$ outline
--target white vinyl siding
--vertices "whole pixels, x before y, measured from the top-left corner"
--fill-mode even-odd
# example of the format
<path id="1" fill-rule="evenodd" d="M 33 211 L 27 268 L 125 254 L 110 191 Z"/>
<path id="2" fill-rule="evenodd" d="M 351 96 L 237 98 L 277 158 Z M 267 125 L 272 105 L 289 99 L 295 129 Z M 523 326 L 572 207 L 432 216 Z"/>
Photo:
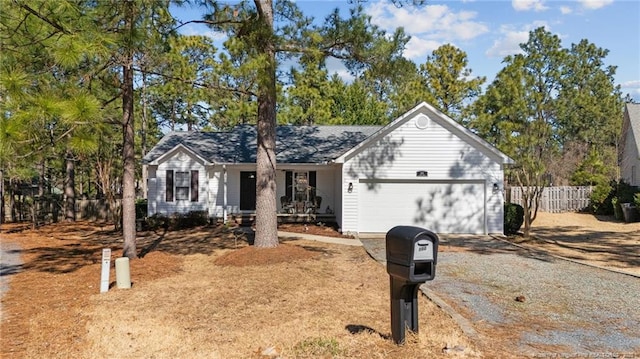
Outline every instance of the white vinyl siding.
<path id="1" fill-rule="evenodd" d="M 222 166 L 215 166 L 208 172 L 208 200 L 207 198 L 208 206 L 209 216 L 215 218 L 224 218 L 224 208 L 225 204 L 224 187 L 223 178 L 224 174 L 224 170 Z"/>
<path id="2" fill-rule="evenodd" d="M 624 147 L 622 153 L 624 154 L 620 160 L 620 175 L 624 181 L 628 183 L 633 186 L 640 186 L 640 182 L 636 176 L 634 176 L 634 170 L 636 166 L 640 166 L 640 154 L 638 154 L 638 150 L 636 147 L 636 142 L 632 132 L 630 129 L 626 131 L 626 138 L 624 143 Z"/>
<path id="3" fill-rule="evenodd" d="M 618 154 L 620 173 L 621 179 L 633 186 L 640 186 L 640 158 L 640 104 L 627 104 L 625 112 L 621 135 L 621 147 Z"/>
<path id="4" fill-rule="evenodd" d="M 176 152 L 167 157 L 165 161 L 158 164 L 155 174 L 155 179 L 149 183 L 155 185 L 155 205 L 150 207 L 150 213 L 152 211 L 151 207 L 155 207 L 154 211 L 151 215 L 155 213 L 166 215 L 170 215 L 174 213 L 187 213 L 191 211 L 206 211 L 209 207 L 204 199 L 207 198 L 207 183 L 206 167 L 189 153 L 183 150 L 177 150 Z M 174 171 L 174 187 L 178 187 L 178 179 L 176 174 L 181 172 L 186 173 L 186 197 L 178 200 L 176 188 L 174 188 L 174 200 L 168 203 L 165 198 L 166 184 L 166 175 L 167 171 Z M 198 202 L 192 202 L 190 199 L 190 177 L 191 171 L 198 171 Z M 148 194 L 152 194 L 151 187 Z"/>
<path id="5" fill-rule="evenodd" d="M 367 193 L 361 193 L 366 186 L 359 185 L 360 180 L 370 181 L 381 180 L 395 181 L 418 180 L 452 183 L 456 181 L 482 183 L 486 188 L 482 191 L 475 187 L 474 192 L 482 194 L 483 210 L 487 209 L 486 216 L 473 232 L 502 233 L 502 193 L 492 193 L 493 183 L 503 184 L 503 174 L 501 161 L 496 155 L 474 141 L 466 141 L 467 136 L 461 134 L 459 129 L 443 121 L 436 121 L 436 116 L 432 115 L 427 126 L 416 127 L 416 116 L 404 122 L 399 122 L 397 127 L 384 134 L 373 143 L 347 157 L 343 167 L 343 232 L 376 232 L 369 229 L 376 229 L 376 217 L 362 209 L 362 197 Z M 394 188 L 395 196 L 414 196 L 410 187 Z M 348 183 L 353 183 L 353 192 L 347 192 Z M 426 176 L 417 176 L 418 171 L 423 171 Z M 380 212 L 387 211 L 381 203 Z M 371 219 L 363 218 L 370 215 Z"/>
<path id="6" fill-rule="evenodd" d="M 636 146 L 636 140 L 633 132 L 629 129 L 626 133 L 625 145 L 622 151 L 623 155 L 620 162 L 621 178 L 633 186 L 640 186 L 640 178 L 638 178 L 637 169 L 640 165 L 640 155 Z"/>
<path id="7" fill-rule="evenodd" d="M 317 187 L 316 192 L 316 196 L 323 198 L 318 209 L 318 213 L 326 213 L 327 206 L 334 212 L 336 207 L 334 184 L 334 180 L 335 172 L 333 169 L 327 169 L 325 170 L 316 170 L 316 184 Z"/>

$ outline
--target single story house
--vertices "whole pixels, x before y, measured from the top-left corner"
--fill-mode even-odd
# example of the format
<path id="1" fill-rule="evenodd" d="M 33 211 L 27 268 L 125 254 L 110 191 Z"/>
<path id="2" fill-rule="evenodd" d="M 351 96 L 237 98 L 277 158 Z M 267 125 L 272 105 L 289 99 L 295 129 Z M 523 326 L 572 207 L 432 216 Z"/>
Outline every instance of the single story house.
<path id="1" fill-rule="evenodd" d="M 620 142 L 618 159 L 621 179 L 633 186 L 640 187 L 640 104 L 628 103 L 625 108 Z"/>
<path id="2" fill-rule="evenodd" d="M 280 216 L 310 215 L 331 216 L 346 234 L 385 233 L 395 225 L 415 225 L 440 233 L 486 234 L 503 232 L 503 194 L 504 166 L 514 161 L 463 126 L 426 103 L 422 103 L 385 126 L 277 126 L 277 192 Z M 212 217 L 226 220 L 229 215 L 255 213 L 255 187 L 256 130 L 254 126 L 241 125 L 227 132 L 173 132 L 166 135 L 142 160 L 148 171 L 148 215 L 180 213 L 197 210 L 206 212 Z"/>

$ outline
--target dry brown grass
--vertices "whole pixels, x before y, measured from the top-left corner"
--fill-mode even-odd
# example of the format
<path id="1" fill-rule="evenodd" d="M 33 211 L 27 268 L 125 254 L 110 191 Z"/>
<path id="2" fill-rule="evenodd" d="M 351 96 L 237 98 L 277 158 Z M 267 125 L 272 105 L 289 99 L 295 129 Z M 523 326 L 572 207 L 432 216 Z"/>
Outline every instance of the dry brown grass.
<path id="1" fill-rule="evenodd" d="M 264 257 L 287 259 L 279 262 L 259 261 L 264 252 L 243 246 L 236 250 L 233 235 L 216 228 L 211 228 L 165 233 L 148 233 L 140 238 L 139 249 L 155 248 L 142 258 L 131 262 L 133 289 L 111 289 L 108 293 L 99 294 L 101 248 L 108 246 L 119 248 L 118 235 L 87 223 L 49 225 L 36 231 L 26 230 L 2 235 L 2 241 L 18 242 L 23 249 L 24 269 L 11 277 L 10 291 L 3 296 L 2 358 L 345 358 L 396 358 L 481 357 L 476 347 L 465 337 L 452 319 L 427 299 L 420 298 L 420 333 L 410 337 L 405 345 L 397 346 L 390 340 L 389 293 L 388 277 L 383 266 L 370 259 L 363 248 L 342 246 L 302 240 L 290 241 L 279 247 L 281 252 Z M 460 348 L 444 353 L 442 348 Z"/>
<path id="2" fill-rule="evenodd" d="M 516 243 L 530 248 L 542 250 L 552 254 L 589 264 L 613 270 L 620 271 L 640 276 L 640 222 L 628 223 L 617 221 L 612 217 L 602 216 L 597 216 L 587 213 L 551 213 L 539 212 L 532 229 L 532 238 L 526 240 L 517 238 Z"/>

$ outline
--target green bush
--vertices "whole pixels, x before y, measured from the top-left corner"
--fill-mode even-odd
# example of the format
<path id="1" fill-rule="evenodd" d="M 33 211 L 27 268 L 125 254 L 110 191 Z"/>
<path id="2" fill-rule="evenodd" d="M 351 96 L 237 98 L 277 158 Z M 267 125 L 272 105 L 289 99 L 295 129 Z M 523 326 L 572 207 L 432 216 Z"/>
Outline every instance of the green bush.
<path id="1" fill-rule="evenodd" d="M 177 230 L 191 228 L 199 226 L 203 226 L 209 224 L 209 219 L 206 211 L 191 211 L 185 214 L 183 213 L 174 213 L 170 216 L 160 215 L 162 214 L 156 214 L 146 219 L 146 223 L 148 228 L 153 230 L 161 228 L 169 230 Z"/>
<path id="2" fill-rule="evenodd" d="M 634 196 L 638 191 L 636 188 L 625 182 L 622 181 L 616 185 L 616 192 L 615 196 L 619 198 L 619 203 L 634 203 Z"/>
<path id="3" fill-rule="evenodd" d="M 151 216 L 146 218 L 145 223 L 146 223 L 146 227 L 151 230 L 156 230 L 162 228 L 168 228 L 168 217 L 165 216 L 160 214 L 155 214 Z"/>
<path id="4" fill-rule="evenodd" d="M 135 207 L 136 219 L 143 219 L 147 217 L 147 199 L 137 199 L 135 203 Z"/>
<path id="5" fill-rule="evenodd" d="M 619 200 L 617 197 L 613 197 L 611 201 L 613 209 L 614 216 L 616 220 L 621 220 L 623 219 L 623 215 L 622 208 L 620 204 Z"/>
<path id="6" fill-rule="evenodd" d="M 615 215 L 614 202 L 617 202 L 618 205 L 624 203 L 634 203 L 634 195 L 640 191 L 636 188 L 623 181 L 620 182 L 612 181 L 606 185 L 597 185 L 592 193 L 590 198 L 592 211 L 596 214 L 605 215 Z"/>
<path id="7" fill-rule="evenodd" d="M 597 184 L 591 194 L 590 199 L 591 209 L 594 214 L 609 215 L 613 214 L 613 206 L 612 201 L 614 197 L 615 191 L 615 181 L 608 184 Z"/>
<path id="8" fill-rule="evenodd" d="M 504 203 L 504 234 L 509 235 L 518 233 L 518 232 L 524 221 L 524 210 L 522 206 L 517 204 L 511 203 Z"/>
<path id="9" fill-rule="evenodd" d="M 190 211 L 185 215 L 183 219 L 182 228 L 190 228 L 194 227 L 207 225 L 209 222 L 208 213 L 205 211 Z"/>
<path id="10" fill-rule="evenodd" d="M 637 209 L 640 210 L 640 192 L 639 192 L 634 195 L 634 202 Z"/>

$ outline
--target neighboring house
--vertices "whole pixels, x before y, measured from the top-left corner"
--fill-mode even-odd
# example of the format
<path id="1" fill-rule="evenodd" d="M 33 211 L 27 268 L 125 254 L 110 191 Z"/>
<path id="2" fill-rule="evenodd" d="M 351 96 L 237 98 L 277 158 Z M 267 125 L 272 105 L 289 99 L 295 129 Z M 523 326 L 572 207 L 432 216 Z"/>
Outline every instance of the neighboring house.
<path id="1" fill-rule="evenodd" d="M 621 179 L 633 186 L 640 187 L 640 104 L 627 103 L 625 108 L 618 159 Z"/>
<path id="2" fill-rule="evenodd" d="M 511 159 L 468 130 L 426 103 L 422 103 L 386 126 L 277 126 L 277 191 L 279 216 L 320 216 L 333 218 L 345 233 L 384 233 L 396 225 L 415 225 L 441 233 L 463 233 L 482 234 L 503 232 L 503 191 L 504 165 L 514 163 Z M 255 176 L 256 132 L 254 126 L 239 126 L 228 132 L 173 132 L 166 135 L 144 158 L 144 165 L 148 167 L 148 211 L 150 215 L 180 213 L 196 210 L 207 211 L 210 217 L 227 219 L 229 215 L 255 213 Z"/>

